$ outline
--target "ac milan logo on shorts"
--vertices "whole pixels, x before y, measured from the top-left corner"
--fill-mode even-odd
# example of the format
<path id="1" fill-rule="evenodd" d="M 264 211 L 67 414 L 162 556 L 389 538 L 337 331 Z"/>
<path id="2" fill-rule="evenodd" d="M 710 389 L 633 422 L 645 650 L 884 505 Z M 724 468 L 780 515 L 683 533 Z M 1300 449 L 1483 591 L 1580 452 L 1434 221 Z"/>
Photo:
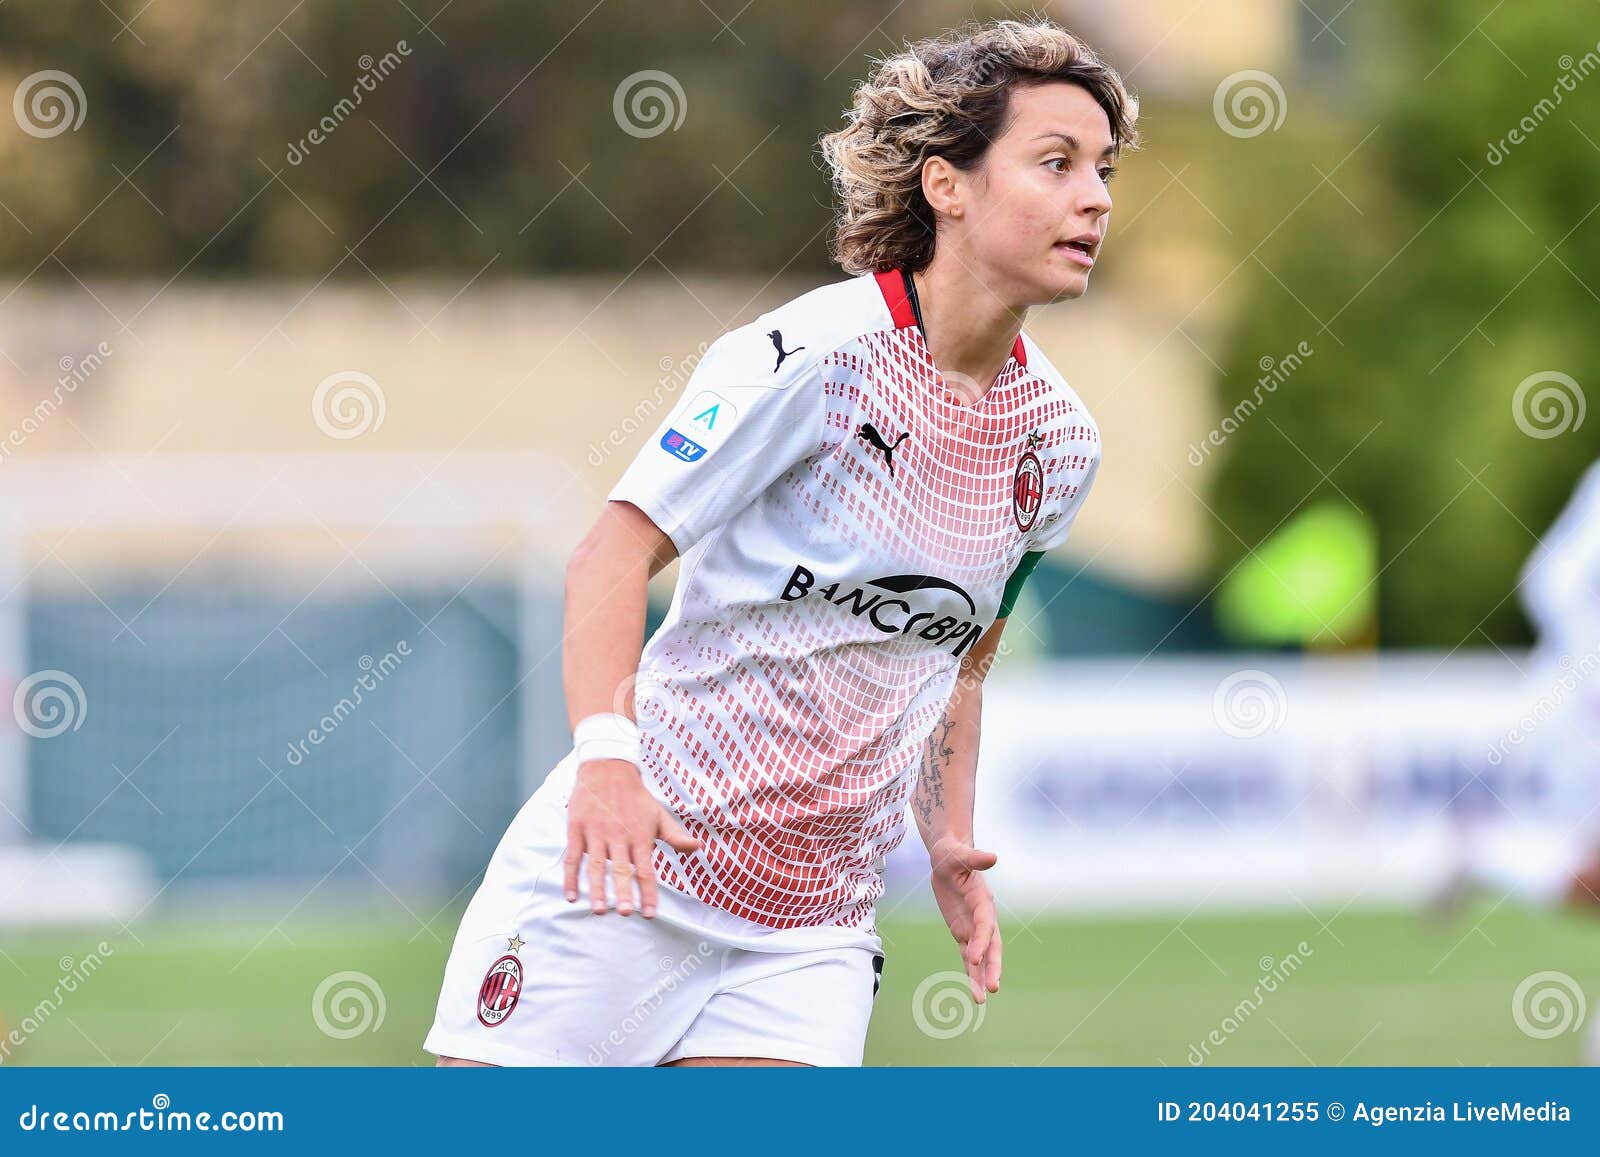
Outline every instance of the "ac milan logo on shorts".
<path id="1" fill-rule="evenodd" d="M 517 1005 L 520 995 L 522 980 L 522 964 L 514 955 L 504 955 L 494 962 L 481 984 L 478 999 L 478 1020 L 486 1027 L 495 1027 L 507 1019 Z"/>
<path id="2" fill-rule="evenodd" d="M 1013 504 L 1016 521 L 1020 531 L 1027 532 L 1033 526 L 1040 508 L 1043 494 L 1044 474 L 1039 458 L 1030 451 L 1025 451 L 1019 460 L 1013 482 Z"/>

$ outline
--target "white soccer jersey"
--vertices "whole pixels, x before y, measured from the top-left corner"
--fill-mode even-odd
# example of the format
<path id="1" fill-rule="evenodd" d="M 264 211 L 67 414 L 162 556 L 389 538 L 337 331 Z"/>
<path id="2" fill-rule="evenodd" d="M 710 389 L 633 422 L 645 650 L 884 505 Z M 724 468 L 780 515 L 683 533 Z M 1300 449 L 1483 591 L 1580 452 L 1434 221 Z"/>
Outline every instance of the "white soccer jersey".
<path id="1" fill-rule="evenodd" d="M 1535 747 L 1548 761 L 1559 790 L 1573 793 L 1564 797 L 1564 807 L 1581 819 L 1579 827 L 1590 842 L 1600 837 L 1600 776 L 1594 753 L 1600 748 L 1600 681 L 1592 676 L 1600 659 L 1600 463 L 1589 466 L 1559 517 L 1547 531 L 1523 568 L 1518 584 L 1525 610 L 1537 631 L 1537 643 L 1529 673 L 1527 707 L 1537 713 L 1553 706 L 1554 716 L 1535 738 Z"/>
<path id="2" fill-rule="evenodd" d="M 1532 553 L 1517 583 L 1525 609 L 1537 630 L 1541 649 L 1553 654 L 1569 653 L 1576 659 L 1600 649 L 1600 464 L 1589 466 L 1562 512 Z"/>
<path id="3" fill-rule="evenodd" d="M 675 543 L 682 562 L 671 610 L 644 648 L 636 693 L 646 783 L 704 847 L 687 855 L 657 845 L 654 864 L 664 883 L 771 929 L 828 926 L 869 929 L 885 856 L 900 840 L 925 740 L 944 712 L 963 656 L 995 621 L 1006 583 L 1025 555 L 1063 543 L 1099 466 L 1100 435 L 1081 402 L 1030 340 L 1020 336 L 998 380 L 975 406 L 966 401 L 937 373 L 897 272 L 860 276 L 811 291 L 720 339 L 705 353 L 677 404 L 608 496 L 640 507 Z"/>

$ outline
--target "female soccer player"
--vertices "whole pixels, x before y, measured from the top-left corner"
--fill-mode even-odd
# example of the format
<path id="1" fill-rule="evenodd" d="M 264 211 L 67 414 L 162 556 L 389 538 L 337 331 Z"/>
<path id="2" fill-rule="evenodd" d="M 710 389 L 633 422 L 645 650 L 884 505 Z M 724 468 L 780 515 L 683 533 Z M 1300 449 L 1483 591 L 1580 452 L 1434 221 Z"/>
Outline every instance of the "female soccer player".
<path id="1" fill-rule="evenodd" d="M 930 853 L 932 892 L 961 950 L 975 1001 L 999 990 L 1002 951 L 993 898 L 981 874 L 997 857 L 974 846 L 973 811 L 982 685 L 1017 593 L 1041 554 L 1064 541 L 1099 467 L 1099 434 L 1085 407 L 1021 327 L 1031 306 L 1082 296 L 1108 230 L 1113 162 L 1133 142 L 1136 107 L 1117 75 L 1078 39 L 1049 23 L 999 22 L 923 42 L 884 60 L 857 91 L 846 127 L 821 140 L 840 200 L 833 253 L 850 278 L 809 292 L 716 341 L 697 367 L 683 397 L 624 474 L 566 571 L 564 680 L 576 745 L 514 819 L 461 923 L 427 1046 L 445 1064 L 859 1064 L 884 956 L 873 920 L 885 856 L 900 840 L 908 801 Z M 672 608 L 641 654 L 648 579 L 676 556 L 681 563 Z"/>

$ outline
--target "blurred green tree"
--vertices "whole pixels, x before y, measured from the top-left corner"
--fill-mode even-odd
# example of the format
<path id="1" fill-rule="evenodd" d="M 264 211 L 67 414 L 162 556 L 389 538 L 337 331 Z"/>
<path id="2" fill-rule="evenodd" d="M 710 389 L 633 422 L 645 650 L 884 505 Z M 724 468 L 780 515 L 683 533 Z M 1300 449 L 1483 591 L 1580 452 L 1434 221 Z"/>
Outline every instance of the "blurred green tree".
<path id="1" fill-rule="evenodd" d="M 0 269 L 41 276 L 261 272 L 320 277 L 327 273 L 477 271 L 493 261 L 496 274 L 583 269 L 774 270 L 827 268 L 828 183 L 815 147 L 818 134 L 836 124 L 869 54 L 974 14 L 967 8 L 821 0 L 809 5 L 706 6 L 611 0 L 603 7 L 550 0 L 478 0 L 450 5 L 361 0 L 295 5 L 253 0 L 222 7 L 199 0 L 61 2 L 0 5 L 0 94 L 22 93 L 33 132 L 7 115 L 0 122 Z M 54 131 L 51 87 L 86 113 L 78 127 Z M 67 73 L 78 95 L 40 73 Z"/>
<path id="2" fill-rule="evenodd" d="M 1216 553 L 1220 577 L 1298 512 L 1317 501 L 1347 502 L 1371 517 L 1378 532 L 1378 637 L 1383 644 L 1449 647 L 1524 642 L 1529 636 L 1514 589 L 1519 569 L 1600 447 L 1600 419 L 1584 419 L 1589 394 L 1600 386 L 1600 205 L 1600 49 L 1593 15 L 1570 5 L 1422 0 L 1363 11 L 1347 68 L 1317 108 L 1290 114 L 1268 153 L 1261 138 L 1220 140 L 1224 171 L 1234 164 L 1251 224 L 1238 232 L 1246 288 L 1218 387 L 1223 411 L 1259 394 L 1262 401 L 1218 450 Z M 1263 395 L 1256 383 L 1302 341 L 1314 350 Z M 1345 124 L 1330 135 L 1326 115 L 1330 107 Z M 1296 92 L 1300 109 L 1320 103 Z"/>

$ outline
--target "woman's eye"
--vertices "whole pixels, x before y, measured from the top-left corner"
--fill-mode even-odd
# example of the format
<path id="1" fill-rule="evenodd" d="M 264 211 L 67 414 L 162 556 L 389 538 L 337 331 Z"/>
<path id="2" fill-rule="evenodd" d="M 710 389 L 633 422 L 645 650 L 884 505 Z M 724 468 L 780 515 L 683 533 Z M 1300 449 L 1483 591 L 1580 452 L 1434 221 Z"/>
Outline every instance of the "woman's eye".
<path id="1" fill-rule="evenodd" d="M 1109 184 L 1115 176 L 1117 172 L 1116 167 L 1106 166 L 1099 170 L 1100 176 L 1103 183 Z"/>
<path id="2" fill-rule="evenodd" d="M 1052 168 L 1053 172 L 1064 172 L 1068 161 L 1064 158 L 1054 158 L 1047 162 L 1047 166 Z"/>

